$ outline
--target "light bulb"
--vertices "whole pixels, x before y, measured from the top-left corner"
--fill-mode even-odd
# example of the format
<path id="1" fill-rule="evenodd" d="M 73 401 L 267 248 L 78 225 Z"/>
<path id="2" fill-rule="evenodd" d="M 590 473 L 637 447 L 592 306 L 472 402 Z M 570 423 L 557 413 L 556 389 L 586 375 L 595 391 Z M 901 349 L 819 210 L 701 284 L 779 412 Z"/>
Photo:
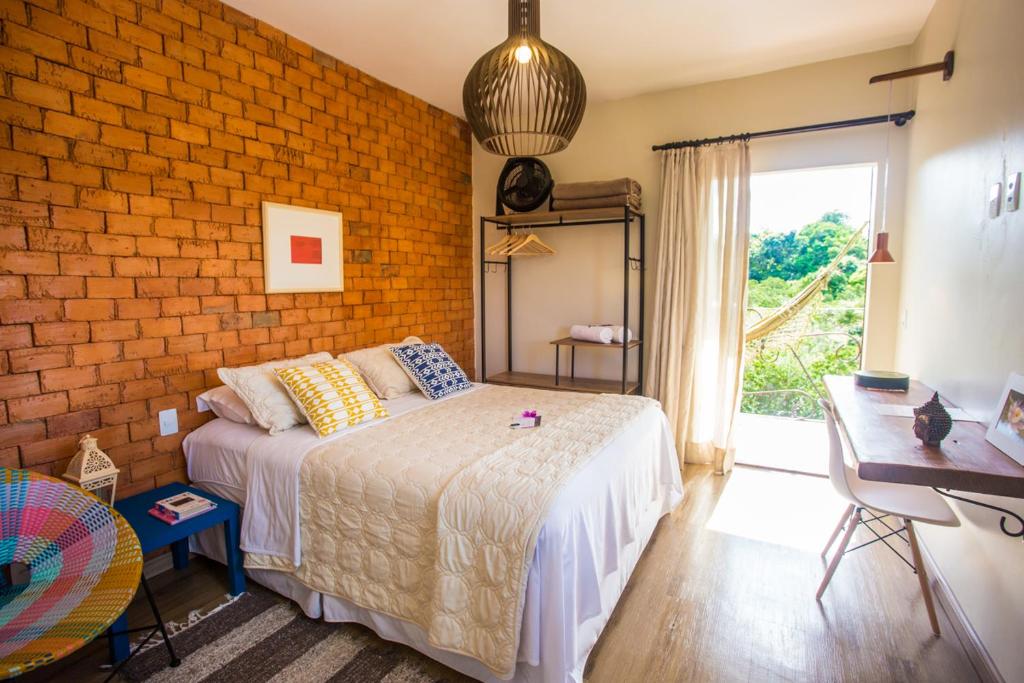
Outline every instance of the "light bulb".
<path id="1" fill-rule="evenodd" d="M 516 48 L 514 53 L 516 58 L 519 63 L 524 64 L 528 63 L 532 57 L 532 50 L 529 45 L 525 43 Z"/>

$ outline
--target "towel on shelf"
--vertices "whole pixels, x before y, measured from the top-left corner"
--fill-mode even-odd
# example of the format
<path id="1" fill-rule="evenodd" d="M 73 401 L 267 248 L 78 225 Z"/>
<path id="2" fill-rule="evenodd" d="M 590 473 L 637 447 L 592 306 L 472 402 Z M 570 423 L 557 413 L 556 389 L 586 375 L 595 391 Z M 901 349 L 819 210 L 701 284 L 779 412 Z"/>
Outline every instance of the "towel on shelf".
<path id="1" fill-rule="evenodd" d="M 624 195 L 641 195 L 641 187 L 637 181 L 625 177 L 613 180 L 566 183 L 556 183 L 552 191 L 552 197 L 556 200 L 588 199 L 596 197 L 606 197 Z"/>
<path id="2" fill-rule="evenodd" d="M 607 196 L 573 199 L 552 199 L 551 209 L 555 211 L 600 208 L 620 208 L 628 205 L 633 211 L 642 211 L 642 201 L 639 195 L 629 194 L 620 194 Z"/>
<path id="3" fill-rule="evenodd" d="M 619 344 L 623 343 L 623 331 L 625 330 L 628 336 L 628 340 L 632 341 L 633 337 L 632 332 L 622 326 L 610 326 L 612 333 L 612 342 Z"/>
<path id="4" fill-rule="evenodd" d="M 579 325 L 572 325 L 570 329 L 570 336 L 574 339 L 605 344 L 611 343 L 613 339 L 613 333 L 610 327 L 601 326 Z"/>
<path id="5" fill-rule="evenodd" d="M 623 343 L 623 334 L 624 328 L 629 340 L 633 339 L 631 330 L 626 329 L 622 326 L 604 325 L 583 325 L 577 324 L 570 327 L 570 336 L 574 339 L 606 344 L 615 343 L 619 344 Z"/>

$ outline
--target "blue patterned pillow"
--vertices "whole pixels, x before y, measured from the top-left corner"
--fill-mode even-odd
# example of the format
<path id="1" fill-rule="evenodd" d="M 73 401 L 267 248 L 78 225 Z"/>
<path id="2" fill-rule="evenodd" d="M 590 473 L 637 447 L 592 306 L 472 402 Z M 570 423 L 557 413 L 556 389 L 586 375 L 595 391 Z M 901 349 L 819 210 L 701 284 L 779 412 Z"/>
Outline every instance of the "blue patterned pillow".
<path id="1" fill-rule="evenodd" d="M 465 373 L 438 344 L 410 344 L 389 347 L 391 352 L 399 364 L 426 397 L 433 401 L 469 388 L 471 384 Z"/>

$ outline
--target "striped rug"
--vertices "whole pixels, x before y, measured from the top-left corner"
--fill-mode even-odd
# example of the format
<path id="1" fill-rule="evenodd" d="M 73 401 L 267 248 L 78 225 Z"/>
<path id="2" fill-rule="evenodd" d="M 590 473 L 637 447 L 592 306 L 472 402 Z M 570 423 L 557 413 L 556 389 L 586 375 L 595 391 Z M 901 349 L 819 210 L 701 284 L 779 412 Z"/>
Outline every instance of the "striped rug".
<path id="1" fill-rule="evenodd" d="M 221 683 L 301 682 L 306 683 L 414 683 L 467 682 L 472 680 L 433 661 L 408 647 L 380 639 L 370 629 L 354 624 L 334 624 L 307 618 L 295 604 L 249 582 L 250 591 L 234 602 L 173 637 L 172 642 L 182 662 L 177 668 L 169 668 L 166 648 L 162 644 L 137 655 L 123 670 L 124 678 L 130 681 L 169 683 L 207 681 Z"/>

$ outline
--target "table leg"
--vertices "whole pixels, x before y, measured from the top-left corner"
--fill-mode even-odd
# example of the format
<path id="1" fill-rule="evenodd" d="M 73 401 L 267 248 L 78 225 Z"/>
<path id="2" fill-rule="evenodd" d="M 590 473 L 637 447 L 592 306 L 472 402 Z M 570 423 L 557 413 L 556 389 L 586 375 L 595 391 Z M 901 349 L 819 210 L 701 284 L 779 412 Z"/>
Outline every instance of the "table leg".
<path id="1" fill-rule="evenodd" d="M 559 365 L 560 359 L 560 345 L 554 345 L 555 351 L 555 385 L 558 386 L 560 381 L 559 379 L 560 369 Z"/>
<path id="2" fill-rule="evenodd" d="M 171 549 L 174 569 L 179 570 L 187 568 L 189 561 L 189 539 L 186 538 L 171 544 Z"/>
<path id="3" fill-rule="evenodd" d="M 130 645 L 129 636 L 126 632 L 128 628 L 127 609 L 109 628 L 110 637 L 108 639 L 108 647 L 110 663 L 115 664 L 127 658 L 130 653 Z"/>
<path id="4" fill-rule="evenodd" d="M 226 551 L 229 575 L 230 591 L 231 595 L 236 595 L 245 592 L 245 579 L 240 548 L 238 517 L 232 517 L 224 522 L 224 528 Z"/>

